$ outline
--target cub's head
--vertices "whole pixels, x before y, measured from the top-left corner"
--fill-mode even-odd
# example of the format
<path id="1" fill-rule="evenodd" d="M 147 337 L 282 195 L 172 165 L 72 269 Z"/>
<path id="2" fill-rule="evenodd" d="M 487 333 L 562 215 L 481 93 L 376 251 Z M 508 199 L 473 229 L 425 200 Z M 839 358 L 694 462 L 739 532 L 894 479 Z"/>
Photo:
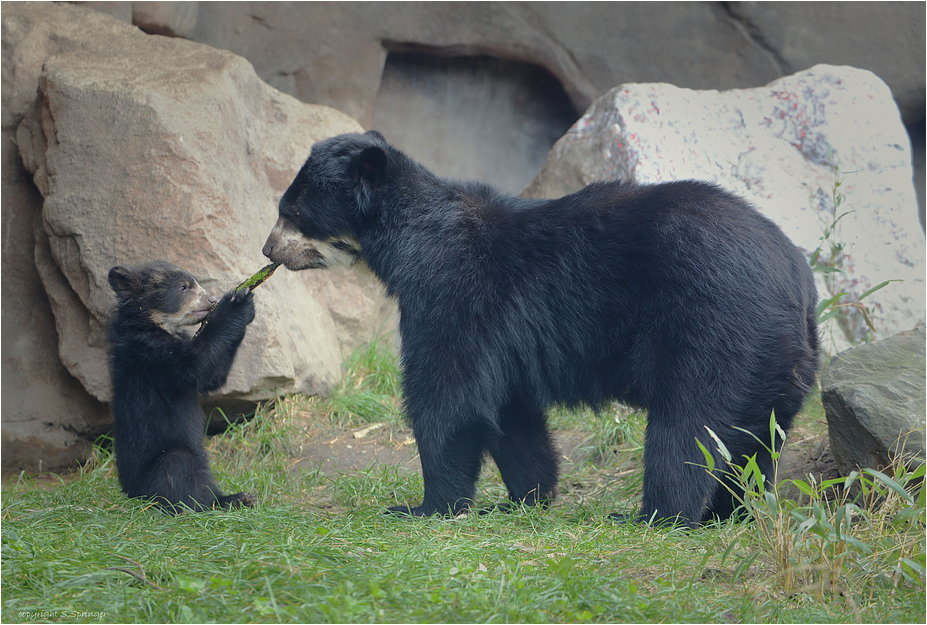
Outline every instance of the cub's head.
<path id="1" fill-rule="evenodd" d="M 369 131 L 363 134 L 343 134 L 315 144 L 309 157 L 279 202 L 278 219 L 263 248 L 263 254 L 273 261 L 282 263 L 291 270 L 351 265 L 362 256 L 357 234 L 373 209 L 375 189 L 385 176 L 389 161 L 389 146 L 377 131 Z"/>
<path id="2" fill-rule="evenodd" d="M 209 296 L 190 273 L 171 263 L 163 261 L 155 261 L 132 268 L 117 266 L 110 270 L 108 280 L 117 296 L 119 311 L 125 314 L 141 315 L 172 334 L 177 334 L 182 326 L 193 325 L 205 318 L 217 300 Z"/>

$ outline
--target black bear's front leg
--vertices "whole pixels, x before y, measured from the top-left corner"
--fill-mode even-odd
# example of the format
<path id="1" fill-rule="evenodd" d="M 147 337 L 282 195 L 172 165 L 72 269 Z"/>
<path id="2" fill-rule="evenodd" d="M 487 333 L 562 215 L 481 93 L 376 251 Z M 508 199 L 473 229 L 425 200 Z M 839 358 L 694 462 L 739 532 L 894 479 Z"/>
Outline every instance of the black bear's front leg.
<path id="1" fill-rule="evenodd" d="M 389 508 L 390 512 L 419 516 L 429 516 L 434 515 L 453 516 L 470 508 L 480 470 L 485 441 L 485 426 L 481 424 L 467 425 L 449 434 L 444 434 L 413 418 L 413 428 L 421 461 L 424 483 L 424 496 L 422 504 L 416 507 L 396 506 Z"/>

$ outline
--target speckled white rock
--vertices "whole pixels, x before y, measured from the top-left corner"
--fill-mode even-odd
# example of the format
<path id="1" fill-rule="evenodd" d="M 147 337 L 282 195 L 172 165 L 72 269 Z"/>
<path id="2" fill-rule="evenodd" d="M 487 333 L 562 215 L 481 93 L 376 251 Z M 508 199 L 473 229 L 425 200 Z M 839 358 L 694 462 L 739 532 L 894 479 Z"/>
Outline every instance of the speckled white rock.
<path id="1" fill-rule="evenodd" d="M 682 89 L 666 84 L 629 84 L 618 86 L 599 98 L 552 150 L 537 177 L 522 193 L 530 197 L 559 197 L 596 180 L 619 178 L 648 183 L 684 179 L 708 180 L 748 199 L 783 228 L 787 235 L 809 255 L 821 245 L 826 228 L 841 214 L 831 241 L 844 244 L 838 261 L 845 272 L 818 283 L 821 299 L 846 291 L 852 300 L 884 280 L 900 280 L 865 298 L 879 338 L 912 328 L 925 317 L 925 242 L 918 219 L 909 141 L 888 87 L 875 74 L 854 68 L 819 65 L 760 88 L 720 92 Z M 850 315 L 842 331 L 829 327 L 827 346 L 832 352 L 863 336 L 867 327 L 859 315 Z M 835 194 L 842 197 L 835 212 Z"/>

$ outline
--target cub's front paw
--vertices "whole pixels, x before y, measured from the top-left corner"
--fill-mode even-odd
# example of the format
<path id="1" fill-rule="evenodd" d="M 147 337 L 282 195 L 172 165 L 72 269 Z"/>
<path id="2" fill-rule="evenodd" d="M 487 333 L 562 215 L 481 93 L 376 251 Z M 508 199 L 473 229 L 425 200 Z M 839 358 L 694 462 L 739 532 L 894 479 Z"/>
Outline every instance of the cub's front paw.
<path id="1" fill-rule="evenodd" d="M 244 319 L 245 323 L 251 323 L 255 317 L 255 308 L 253 300 L 253 293 L 249 290 L 244 290 L 237 292 L 231 291 L 224 296 L 223 300 L 220 304 L 224 304 Z"/>

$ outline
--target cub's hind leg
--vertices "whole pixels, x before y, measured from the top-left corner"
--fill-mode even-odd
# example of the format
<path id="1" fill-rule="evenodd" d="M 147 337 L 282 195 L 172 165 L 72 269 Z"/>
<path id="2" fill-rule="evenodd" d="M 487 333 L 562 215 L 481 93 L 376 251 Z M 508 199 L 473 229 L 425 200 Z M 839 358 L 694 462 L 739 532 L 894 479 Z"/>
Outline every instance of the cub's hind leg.
<path id="1" fill-rule="evenodd" d="M 255 496 L 250 493 L 240 492 L 235 494 L 218 497 L 217 502 L 218 506 L 227 509 L 232 509 L 242 507 L 252 508 L 256 506 L 257 500 Z"/>
<path id="2" fill-rule="evenodd" d="M 168 512 L 177 514 L 186 510 L 201 511 L 220 507 L 226 509 L 239 506 L 254 507 L 254 497 L 247 493 L 238 493 L 234 495 L 224 495 L 216 484 L 208 464 L 208 459 L 203 448 L 191 448 L 179 447 L 164 451 L 150 466 L 141 496 L 152 499 Z"/>

